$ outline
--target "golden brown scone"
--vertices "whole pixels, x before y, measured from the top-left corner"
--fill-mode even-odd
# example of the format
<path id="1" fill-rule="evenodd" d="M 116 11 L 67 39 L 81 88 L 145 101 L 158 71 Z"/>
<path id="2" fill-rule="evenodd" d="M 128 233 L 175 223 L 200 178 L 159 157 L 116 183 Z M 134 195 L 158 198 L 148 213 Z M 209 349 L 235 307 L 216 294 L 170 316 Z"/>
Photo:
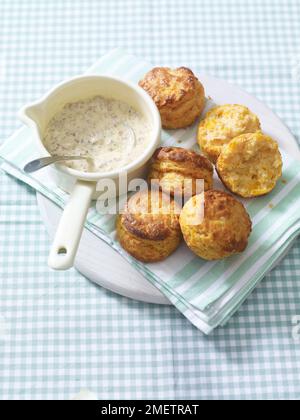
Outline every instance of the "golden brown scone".
<path id="1" fill-rule="evenodd" d="M 215 190 L 211 190 L 193 197 L 185 204 L 180 216 L 180 225 L 185 240 L 189 248 L 197 255 L 206 260 L 216 260 L 225 258 L 237 253 L 244 251 L 247 246 L 252 224 L 249 216 L 242 203 L 229 194 L 222 191 Z M 197 219 L 197 215 L 201 214 L 201 210 L 204 201 L 204 218 L 201 220 Z"/>
<path id="2" fill-rule="evenodd" d="M 232 139 L 242 134 L 255 132 L 260 130 L 260 122 L 257 116 L 251 112 L 248 108 L 242 105 L 234 104 L 232 105 L 228 104 L 226 105 L 216 106 L 209 111 L 199 125 L 198 130 L 197 139 L 202 152 L 214 163 L 215 163 L 224 145 L 228 144 Z"/>
<path id="3" fill-rule="evenodd" d="M 175 69 L 171 69 L 167 67 L 157 67 L 150 70 L 138 84 L 152 97 L 158 108 L 161 116 L 163 127 L 169 129 L 183 128 L 191 125 L 202 112 L 205 105 L 205 94 L 203 86 L 191 70 L 187 68 L 183 67 Z"/>
<path id="4" fill-rule="evenodd" d="M 246 198 L 254 197 L 266 194 L 273 190 L 282 174 L 282 159 L 277 142 L 270 137 L 258 131 L 257 133 L 245 134 L 235 138 L 227 145 L 223 148 L 217 162 L 216 168 L 221 180 L 228 189 L 234 193 Z"/>
<path id="5" fill-rule="evenodd" d="M 117 217 L 117 237 L 122 247 L 130 254 L 137 259 L 143 262 L 155 262 L 163 260 L 169 256 L 178 246 L 182 237 L 179 222 L 180 206 L 174 201 L 160 191 L 149 191 L 145 190 L 137 193 L 130 198 L 125 207 L 124 212 Z"/>
<path id="6" fill-rule="evenodd" d="M 213 185 L 213 166 L 207 158 L 193 151 L 177 147 L 161 147 L 156 150 L 152 158 L 150 166 L 150 171 L 148 176 L 148 180 L 151 185 L 159 186 L 164 191 L 174 196 L 185 197 L 189 197 L 193 195 L 201 193 L 202 191 L 197 190 L 197 180 L 204 180 L 204 191 L 211 189 Z"/>

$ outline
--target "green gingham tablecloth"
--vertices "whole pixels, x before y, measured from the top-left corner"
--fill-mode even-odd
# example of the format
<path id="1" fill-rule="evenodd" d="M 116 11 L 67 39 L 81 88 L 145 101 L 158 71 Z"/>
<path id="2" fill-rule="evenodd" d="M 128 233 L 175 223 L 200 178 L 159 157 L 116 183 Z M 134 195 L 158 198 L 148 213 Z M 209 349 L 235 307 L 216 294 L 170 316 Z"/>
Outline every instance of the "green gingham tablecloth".
<path id="1" fill-rule="evenodd" d="M 233 315 L 262 278 L 282 257 L 300 231 L 300 164 L 291 157 L 283 154 L 283 175 L 272 193 L 254 200 L 243 200 L 252 220 L 252 232 L 247 249 L 243 253 L 224 260 L 207 262 L 194 255 L 184 243 L 167 259 L 159 263 L 143 264 L 133 258 L 122 249 L 116 238 L 115 215 L 99 212 L 98 203 L 94 201 L 88 213 L 86 227 L 126 258 L 131 265 L 164 293 L 171 302 L 200 330 L 208 334 L 216 327 L 223 325 Z M 12 135 L 0 148 L 0 156 L 4 161 L 0 167 L 9 174 L 21 180 L 63 207 L 70 197 L 56 185 L 52 175 L 53 168 L 29 174 L 24 173 L 23 168 L 27 162 L 40 156 L 32 130 L 25 126 Z M 107 74 L 137 83 L 152 66 L 143 60 L 118 49 L 114 49 L 103 56 L 88 70 L 86 74 Z M 161 144 L 166 146 L 173 145 L 199 150 L 196 140 L 197 121 L 189 129 L 162 131 Z M 215 175 L 214 188 L 221 188 L 222 184 Z M 207 107 L 215 103 L 213 98 L 207 101 Z M 122 209 L 125 196 L 118 204 Z"/>
<path id="2" fill-rule="evenodd" d="M 209 337 L 205 337 L 173 308 L 135 302 L 110 293 L 92 284 L 73 270 L 63 273 L 50 272 L 46 265 L 49 242 L 38 212 L 33 191 L 2 173 L 1 179 L 0 226 L 1 230 L 0 275 L 0 374 L 0 398 L 68 398 L 86 387 L 100 398 L 300 398 L 300 344 L 293 328 L 300 314 L 299 301 L 299 275 L 300 261 L 299 240 L 279 267 L 272 271 L 225 328 L 217 330 Z M 171 65 L 186 65 L 241 85 L 261 98 L 280 114 L 297 136 L 300 132 L 300 53 L 297 41 L 300 35 L 299 20 L 299 1 L 215 1 L 89 1 L 32 1 L 2 1 L 0 5 L 0 82 L 1 138 L 5 138 L 17 127 L 16 110 L 25 103 L 37 98 L 54 84 L 61 80 L 81 72 L 106 51 L 118 45 L 155 63 Z"/>

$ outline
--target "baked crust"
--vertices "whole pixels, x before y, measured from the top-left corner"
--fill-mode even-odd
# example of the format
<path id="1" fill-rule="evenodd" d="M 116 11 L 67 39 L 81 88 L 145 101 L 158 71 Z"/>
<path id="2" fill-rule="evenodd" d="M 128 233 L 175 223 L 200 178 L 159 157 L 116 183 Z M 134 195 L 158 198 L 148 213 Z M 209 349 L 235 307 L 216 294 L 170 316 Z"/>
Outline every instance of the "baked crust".
<path id="1" fill-rule="evenodd" d="M 182 148 L 174 147 L 161 147 L 156 150 L 152 158 L 150 165 L 150 169 L 148 179 L 152 186 L 158 186 L 164 191 L 172 195 L 189 197 L 197 193 L 201 193 L 202 191 L 197 190 L 197 180 L 204 180 L 204 190 L 212 189 L 213 183 L 213 166 L 207 158 L 193 151 Z"/>
<path id="2" fill-rule="evenodd" d="M 118 216 L 117 221 L 117 235 L 120 243 L 125 250 L 140 261 L 149 262 L 161 261 L 171 254 L 175 250 L 179 244 L 181 239 L 181 234 L 179 222 L 180 206 L 172 199 L 170 199 L 160 191 L 140 191 L 130 198 L 125 206 L 123 213 Z"/>
<path id="3" fill-rule="evenodd" d="M 223 148 L 217 162 L 216 167 L 219 177 L 225 186 L 232 192 L 245 198 L 255 197 L 267 194 L 274 189 L 278 180 L 282 174 L 282 159 L 277 142 L 270 137 L 258 131 L 257 133 L 245 134 L 235 138 L 227 145 Z"/>
<path id="4" fill-rule="evenodd" d="M 139 83 L 139 84 L 152 98 L 156 104 L 160 113 L 163 127 L 172 129 L 185 127 L 192 124 L 201 113 L 205 104 L 205 93 L 202 85 L 192 71 L 185 67 L 180 67 L 176 69 L 171 69 L 167 67 L 156 67 L 149 71 Z"/>
<path id="5" fill-rule="evenodd" d="M 225 105 L 217 106 L 211 109 L 200 123 L 198 128 L 197 139 L 202 152 L 215 164 L 224 145 L 228 144 L 233 138 L 246 133 L 252 133 L 260 130 L 260 122 L 257 116 L 251 112 L 248 108 L 242 105 L 234 104 L 227 104 Z"/>
<path id="6" fill-rule="evenodd" d="M 215 190 L 210 190 L 203 194 L 192 197 L 186 204 L 183 209 L 180 216 L 180 224 L 184 239 L 191 250 L 197 255 L 206 260 L 216 260 L 225 258 L 237 253 L 243 252 L 247 246 L 252 224 L 249 216 L 242 203 L 226 192 Z M 204 216 L 202 220 L 197 221 L 197 214 L 204 201 Z"/>
<path id="7" fill-rule="evenodd" d="M 203 169 L 203 168 L 209 171 L 213 172 L 213 166 L 209 160 L 206 157 L 195 152 L 194 151 L 179 147 L 160 147 L 154 152 L 153 156 L 153 160 L 163 161 L 168 160 L 173 161 L 177 163 L 182 163 L 191 165 L 196 168 Z"/>

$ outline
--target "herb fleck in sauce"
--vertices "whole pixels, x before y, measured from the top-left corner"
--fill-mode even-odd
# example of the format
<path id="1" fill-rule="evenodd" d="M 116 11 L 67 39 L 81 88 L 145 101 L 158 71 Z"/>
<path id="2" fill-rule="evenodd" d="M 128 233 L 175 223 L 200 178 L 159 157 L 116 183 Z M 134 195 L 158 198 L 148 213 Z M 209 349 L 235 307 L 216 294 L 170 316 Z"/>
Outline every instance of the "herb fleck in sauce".
<path id="1" fill-rule="evenodd" d="M 86 172 L 105 172 L 121 168 L 138 158 L 143 152 L 149 143 L 151 131 L 151 126 L 145 117 L 128 104 L 118 100 L 95 96 L 95 97 L 72 103 L 67 104 L 51 119 L 46 128 L 44 139 L 44 144 L 51 155 L 65 155 L 86 156 L 90 158 L 86 161 L 69 161 L 64 163 L 69 167 Z"/>

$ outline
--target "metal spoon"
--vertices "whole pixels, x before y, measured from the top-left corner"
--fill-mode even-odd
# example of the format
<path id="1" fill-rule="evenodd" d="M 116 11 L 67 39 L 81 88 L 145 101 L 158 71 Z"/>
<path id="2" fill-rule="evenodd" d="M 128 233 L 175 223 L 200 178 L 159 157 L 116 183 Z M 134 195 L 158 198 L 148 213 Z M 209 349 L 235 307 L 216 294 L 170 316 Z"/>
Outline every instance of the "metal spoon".
<path id="1" fill-rule="evenodd" d="M 89 159 L 88 157 L 84 156 L 48 156 L 50 157 L 45 157 L 36 159 L 30 162 L 25 165 L 23 170 L 27 173 L 31 173 L 36 171 L 56 162 L 68 160 L 74 160 Z"/>
<path id="2" fill-rule="evenodd" d="M 78 160 L 85 159 L 89 161 L 90 163 L 93 160 L 89 157 L 83 156 L 57 156 L 53 155 L 48 157 L 40 158 L 34 160 L 30 162 L 25 165 L 23 170 L 27 173 L 31 173 L 43 168 L 49 165 L 59 161 L 72 160 Z M 136 138 L 134 130 L 129 126 L 126 124 L 121 124 L 129 130 L 130 136 L 130 141 L 129 146 L 127 151 L 127 155 L 130 153 L 136 142 Z"/>

